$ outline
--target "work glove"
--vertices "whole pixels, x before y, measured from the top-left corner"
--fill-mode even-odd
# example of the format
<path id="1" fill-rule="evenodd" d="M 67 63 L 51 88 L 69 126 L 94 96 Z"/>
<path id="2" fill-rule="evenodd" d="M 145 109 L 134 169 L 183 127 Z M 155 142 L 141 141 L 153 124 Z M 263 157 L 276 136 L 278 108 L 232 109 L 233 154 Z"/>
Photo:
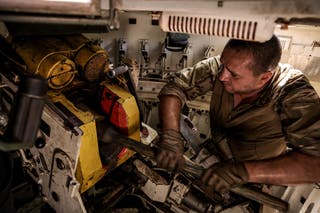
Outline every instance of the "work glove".
<path id="1" fill-rule="evenodd" d="M 216 163 L 205 171 L 201 178 L 201 181 L 206 185 L 212 187 L 216 191 L 223 193 L 230 189 L 230 188 L 244 184 L 248 182 L 249 176 L 247 171 L 243 163 Z"/>
<path id="2" fill-rule="evenodd" d="M 181 135 L 178 131 L 171 129 L 165 129 L 167 130 L 163 130 L 160 134 L 160 140 L 158 144 L 157 156 L 156 157 L 157 165 L 162 168 L 166 169 L 170 171 L 173 171 L 177 169 L 183 165 L 185 161 L 183 155 L 184 151 L 184 147 Z"/>

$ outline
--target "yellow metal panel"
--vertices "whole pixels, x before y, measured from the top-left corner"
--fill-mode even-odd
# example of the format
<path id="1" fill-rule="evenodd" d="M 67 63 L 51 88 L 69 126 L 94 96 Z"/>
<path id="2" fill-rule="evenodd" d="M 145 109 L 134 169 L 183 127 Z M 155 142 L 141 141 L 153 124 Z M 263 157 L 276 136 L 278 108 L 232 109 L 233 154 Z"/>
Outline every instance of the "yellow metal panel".
<path id="1" fill-rule="evenodd" d="M 84 124 L 79 127 L 83 131 L 83 135 L 81 137 L 81 143 L 80 152 L 78 160 L 76 173 L 76 177 L 80 184 L 80 193 L 84 192 L 91 187 L 103 177 L 106 172 L 107 168 L 103 168 L 99 153 L 99 149 L 95 122 L 94 117 L 92 113 L 88 111 L 84 112 L 75 107 L 65 96 L 57 92 L 50 91 L 48 95 L 54 102 L 60 102 L 71 112 L 81 120 Z"/>
<path id="2" fill-rule="evenodd" d="M 106 172 L 106 168 L 104 168 L 101 162 L 99 153 L 98 140 L 97 138 L 95 122 L 90 122 L 90 123 L 83 125 L 80 127 L 84 133 L 81 138 L 81 145 L 79 158 L 76 175 L 77 179 L 81 184 L 80 193 L 84 192 L 91 187 L 103 177 Z"/>
<path id="3" fill-rule="evenodd" d="M 58 92 L 52 91 L 52 90 L 48 92 L 48 95 L 53 102 L 60 102 L 71 112 L 75 115 L 84 123 L 88 123 L 92 121 L 94 121 L 94 115 L 89 111 L 88 111 L 85 112 L 81 110 L 74 106 L 72 102 L 68 100 L 65 96 Z"/>
<path id="4" fill-rule="evenodd" d="M 88 111 L 84 112 L 77 108 L 63 95 L 61 93 L 50 91 L 48 96 L 55 102 L 59 101 L 71 112 L 81 120 L 84 124 L 80 126 L 82 131 L 80 152 L 77 165 L 76 177 L 80 184 L 80 193 L 82 193 L 94 185 L 104 176 L 108 169 L 107 167 L 103 165 L 100 158 L 98 142 L 94 117 L 92 113 Z M 119 97 L 118 103 L 122 105 L 127 116 L 128 128 L 128 137 L 137 141 L 140 142 L 140 131 L 139 110 L 134 96 L 124 89 L 116 85 L 108 83 L 104 85 Z M 120 158 L 117 163 L 117 167 L 128 160 L 135 152 L 128 149 Z M 117 143 L 116 139 L 113 143 Z"/>

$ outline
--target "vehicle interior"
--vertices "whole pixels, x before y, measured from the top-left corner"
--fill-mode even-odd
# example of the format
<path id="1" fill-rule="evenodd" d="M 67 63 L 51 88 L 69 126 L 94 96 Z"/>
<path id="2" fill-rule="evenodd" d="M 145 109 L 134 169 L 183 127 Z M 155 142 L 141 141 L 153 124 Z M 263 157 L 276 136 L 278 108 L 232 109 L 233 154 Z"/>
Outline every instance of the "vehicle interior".
<path id="1" fill-rule="evenodd" d="M 275 35 L 280 39 L 282 50 L 281 63 L 287 63 L 300 70 L 307 76 L 315 90 L 320 94 L 320 2 L 316 0 L 169 0 L 0 0 L 0 150 L 8 155 L 13 163 L 3 167 L 1 171 L 11 186 L 1 188 L 7 182 L 0 183 L 0 193 L 10 194 L 16 212 L 219 212 L 224 213 L 253 212 L 274 213 L 278 212 L 307 213 L 320 212 L 320 184 L 310 184 L 283 186 L 263 185 L 238 187 L 224 194 L 209 190 L 196 181 L 202 168 L 219 161 L 219 156 L 210 145 L 211 140 L 209 106 L 211 98 L 210 92 L 187 103 L 182 112 L 180 127 L 185 143 L 186 168 L 178 172 L 170 172 L 157 167 L 154 157 L 160 130 L 158 111 L 158 93 L 177 71 L 191 66 L 203 59 L 219 55 L 230 38 L 263 42 Z"/>

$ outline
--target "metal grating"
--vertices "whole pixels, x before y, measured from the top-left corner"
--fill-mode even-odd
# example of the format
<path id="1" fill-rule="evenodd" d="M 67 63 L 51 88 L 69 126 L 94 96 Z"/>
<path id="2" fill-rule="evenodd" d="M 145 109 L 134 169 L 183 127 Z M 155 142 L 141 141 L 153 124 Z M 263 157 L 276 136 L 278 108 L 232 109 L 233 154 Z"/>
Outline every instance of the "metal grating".
<path id="1" fill-rule="evenodd" d="M 168 27 L 169 31 L 176 32 L 192 34 L 198 34 L 218 36 L 222 36 L 241 39 L 250 40 L 255 40 L 256 33 L 258 25 L 258 21 L 251 21 L 237 20 L 227 19 L 213 18 L 199 17 L 185 16 L 169 15 L 168 20 Z"/>

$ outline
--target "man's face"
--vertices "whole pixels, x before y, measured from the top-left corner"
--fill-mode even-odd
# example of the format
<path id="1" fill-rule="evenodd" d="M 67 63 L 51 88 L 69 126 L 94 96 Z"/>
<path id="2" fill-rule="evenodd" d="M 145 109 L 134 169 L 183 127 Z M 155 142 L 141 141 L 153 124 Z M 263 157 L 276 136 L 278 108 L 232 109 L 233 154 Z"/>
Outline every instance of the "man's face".
<path id="1" fill-rule="evenodd" d="M 219 80 L 223 83 L 226 91 L 232 94 L 240 94 L 245 95 L 245 94 L 249 95 L 254 92 L 260 90 L 264 85 L 264 81 L 260 80 L 263 78 L 261 75 L 255 76 L 248 66 L 253 60 L 252 56 L 246 52 L 242 51 L 238 52 L 235 50 L 229 49 L 225 49 L 222 54 L 220 59 L 223 67 L 221 72 L 219 76 Z"/>

